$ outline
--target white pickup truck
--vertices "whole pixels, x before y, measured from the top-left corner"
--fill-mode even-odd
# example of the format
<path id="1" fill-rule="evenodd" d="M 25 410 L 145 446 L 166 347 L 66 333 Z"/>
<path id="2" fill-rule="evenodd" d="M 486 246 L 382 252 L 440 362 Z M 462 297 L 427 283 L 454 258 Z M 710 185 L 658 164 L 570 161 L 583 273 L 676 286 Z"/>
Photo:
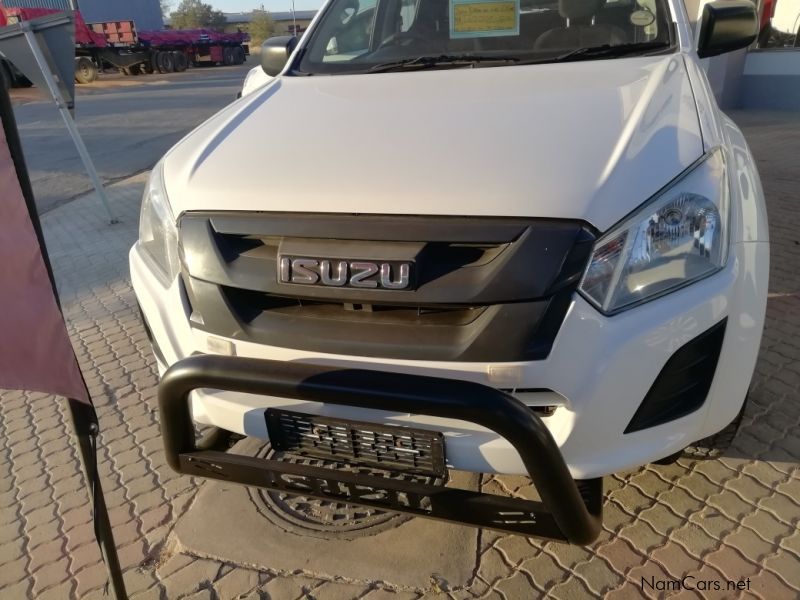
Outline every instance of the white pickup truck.
<path id="1" fill-rule="evenodd" d="M 131 277 L 163 376 L 159 392 L 168 462 L 184 473 L 576 543 L 589 543 L 600 531 L 603 475 L 676 456 L 688 447 L 720 450 L 733 437 L 744 409 L 764 323 L 769 264 L 768 230 L 762 187 L 743 133 L 716 106 L 699 60 L 752 44 L 758 27 L 754 6 L 746 0 L 707 3 L 695 37 L 681 0 L 329 0 L 301 40 L 287 37 L 268 40 L 262 50 L 263 75 L 271 79 L 217 114 L 172 148 L 153 171 L 143 199 L 140 238 L 130 253 Z M 419 482 L 241 456 L 226 451 L 230 433 L 264 439 L 281 451 L 420 476 Z M 530 475 L 542 502 L 500 497 L 444 486 L 449 470 Z M 194 422 L 217 427 L 202 445 L 194 441 Z"/>

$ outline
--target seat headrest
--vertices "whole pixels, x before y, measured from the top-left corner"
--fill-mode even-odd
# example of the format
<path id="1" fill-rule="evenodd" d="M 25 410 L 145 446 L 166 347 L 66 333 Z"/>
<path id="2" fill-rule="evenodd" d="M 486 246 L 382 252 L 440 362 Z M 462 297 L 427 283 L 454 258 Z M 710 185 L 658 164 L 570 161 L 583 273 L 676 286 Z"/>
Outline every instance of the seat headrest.
<path id="1" fill-rule="evenodd" d="M 599 10 L 604 0 L 559 0 L 559 12 L 562 17 L 566 19 L 576 19 L 590 17 L 596 14 Z"/>

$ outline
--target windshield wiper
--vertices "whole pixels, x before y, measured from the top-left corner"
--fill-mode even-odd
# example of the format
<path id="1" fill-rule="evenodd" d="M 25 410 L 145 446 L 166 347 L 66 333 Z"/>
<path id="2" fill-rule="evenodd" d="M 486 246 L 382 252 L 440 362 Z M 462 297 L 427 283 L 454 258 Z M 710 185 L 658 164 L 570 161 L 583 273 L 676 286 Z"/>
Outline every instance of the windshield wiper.
<path id="1" fill-rule="evenodd" d="M 541 62 L 563 62 L 575 60 L 581 60 L 585 58 L 603 58 L 621 56 L 637 53 L 646 53 L 655 50 L 669 48 L 671 43 L 663 41 L 649 41 L 651 42 L 628 43 L 613 45 L 607 44 L 589 47 L 581 47 L 549 59 L 546 59 Z"/>
<path id="2" fill-rule="evenodd" d="M 367 70 L 368 73 L 386 72 L 395 70 L 414 69 L 421 69 L 445 66 L 473 66 L 484 63 L 501 62 L 518 62 L 521 60 L 517 57 L 505 56 L 485 56 L 464 54 L 466 55 L 459 55 L 419 56 L 375 65 Z"/>
<path id="3" fill-rule="evenodd" d="M 512 63 L 525 64 L 555 62 L 564 62 L 584 59 L 614 57 L 637 53 L 645 53 L 670 47 L 671 43 L 663 41 L 650 41 L 652 42 L 629 43 L 613 45 L 607 44 L 589 47 L 581 47 L 551 58 L 523 60 L 514 56 L 473 55 L 467 54 L 458 55 L 420 56 L 383 63 L 372 66 L 366 72 L 371 73 L 410 69 L 421 69 L 452 66 L 457 67 L 473 67 L 479 64 L 496 63 Z"/>

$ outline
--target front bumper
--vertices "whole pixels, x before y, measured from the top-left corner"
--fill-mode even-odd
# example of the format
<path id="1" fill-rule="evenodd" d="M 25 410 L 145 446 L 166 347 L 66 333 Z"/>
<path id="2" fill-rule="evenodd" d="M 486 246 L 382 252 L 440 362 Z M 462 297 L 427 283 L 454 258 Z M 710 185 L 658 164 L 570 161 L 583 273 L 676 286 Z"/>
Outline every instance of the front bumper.
<path id="1" fill-rule="evenodd" d="M 187 358 L 169 368 L 159 386 L 160 417 L 167 461 L 172 468 L 180 473 L 337 501 L 345 501 L 419 516 L 585 545 L 595 540 L 602 528 L 602 480 L 574 482 L 554 440 L 540 418 L 514 397 L 489 387 L 470 382 L 375 371 L 335 368 L 315 365 L 207 355 Z M 299 399 L 326 404 L 405 412 L 471 421 L 503 437 L 518 453 L 541 498 L 541 502 L 504 497 L 448 487 L 410 482 L 230 454 L 218 450 L 213 443 L 197 449 L 189 401 L 190 393 L 201 387 Z"/>
<path id="2" fill-rule="evenodd" d="M 292 363 L 310 363 L 425 375 L 468 381 L 503 389 L 514 389 L 516 398 L 531 406 L 557 406 L 555 413 L 541 419 L 558 447 L 574 479 L 590 479 L 658 460 L 724 428 L 737 415 L 748 389 L 760 343 L 766 301 L 769 251 L 767 242 L 733 243 L 727 267 L 722 272 L 664 297 L 612 317 L 604 317 L 576 294 L 547 359 L 513 363 L 447 362 L 368 358 L 317 353 L 217 338 L 191 327 L 189 302 L 177 279 L 167 290 L 152 273 L 137 246 L 131 251 L 131 275 L 136 294 L 163 358 L 162 371 L 179 359 L 198 353 L 220 353 Z M 448 416 L 429 416 L 404 409 L 395 411 L 331 404 L 226 389 L 222 391 L 202 389 L 192 394 L 194 420 L 266 440 L 265 408 L 272 407 L 340 418 L 433 429 L 444 432 L 449 467 L 471 471 L 522 474 L 529 472 L 518 450 L 502 436 L 480 424 Z M 704 405 L 690 415 L 631 434 L 623 432 L 665 364 L 680 346 L 727 318 L 727 326 L 715 376 Z"/>

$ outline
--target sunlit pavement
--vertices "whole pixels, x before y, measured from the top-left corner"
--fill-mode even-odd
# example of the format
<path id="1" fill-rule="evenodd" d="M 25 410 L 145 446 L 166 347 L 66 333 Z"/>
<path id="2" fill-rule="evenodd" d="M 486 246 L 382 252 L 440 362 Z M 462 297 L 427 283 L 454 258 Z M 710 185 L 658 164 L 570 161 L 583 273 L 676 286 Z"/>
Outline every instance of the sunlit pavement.
<path id="1" fill-rule="evenodd" d="M 99 459 L 127 585 L 131 596 L 145 598 L 252 599 L 506 598 L 661 597 L 681 581 L 697 590 L 671 591 L 678 597 L 761 597 L 769 600 L 800 597 L 800 295 L 800 118 L 766 113 L 733 115 L 744 125 L 760 168 L 768 199 L 772 240 L 772 272 L 767 325 L 749 407 L 734 446 L 720 460 L 698 461 L 683 459 L 671 466 L 652 466 L 606 478 L 605 529 L 596 544 L 582 548 L 483 531 L 468 532 L 469 543 L 444 549 L 437 560 L 446 564 L 449 556 L 463 566 L 449 579 L 439 572 L 420 572 L 419 560 L 397 561 L 357 570 L 358 549 L 349 541 L 326 542 L 345 566 L 309 560 L 303 550 L 321 543 L 314 538 L 294 540 L 290 547 L 263 535 L 265 518 L 241 500 L 236 513 L 206 514 L 197 493 L 209 485 L 172 473 L 166 465 L 161 445 L 155 399 L 156 375 L 148 342 L 139 320 L 127 270 L 127 250 L 136 238 L 139 202 L 145 176 L 140 175 L 110 187 L 109 196 L 123 223 L 109 227 L 98 201 L 90 194 L 46 213 L 43 223 L 72 337 L 98 410 L 103 431 Z M 105 575 L 93 537 L 89 507 L 62 404 L 50 395 L 4 392 L 0 410 L 0 455 L 4 461 L 0 483 L 0 594 L 5 598 L 102 597 Z M 410 557 L 422 549 L 408 524 L 384 534 Z M 217 523 L 214 551 L 200 551 L 203 539 L 186 542 L 184 531 L 192 531 L 210 520 Z M 510 493 L 525 493 L 526 480 L 500 477 L 483 484 Z M 727 590 L 729 580 L 740 586 L 738 591 Z"/>

